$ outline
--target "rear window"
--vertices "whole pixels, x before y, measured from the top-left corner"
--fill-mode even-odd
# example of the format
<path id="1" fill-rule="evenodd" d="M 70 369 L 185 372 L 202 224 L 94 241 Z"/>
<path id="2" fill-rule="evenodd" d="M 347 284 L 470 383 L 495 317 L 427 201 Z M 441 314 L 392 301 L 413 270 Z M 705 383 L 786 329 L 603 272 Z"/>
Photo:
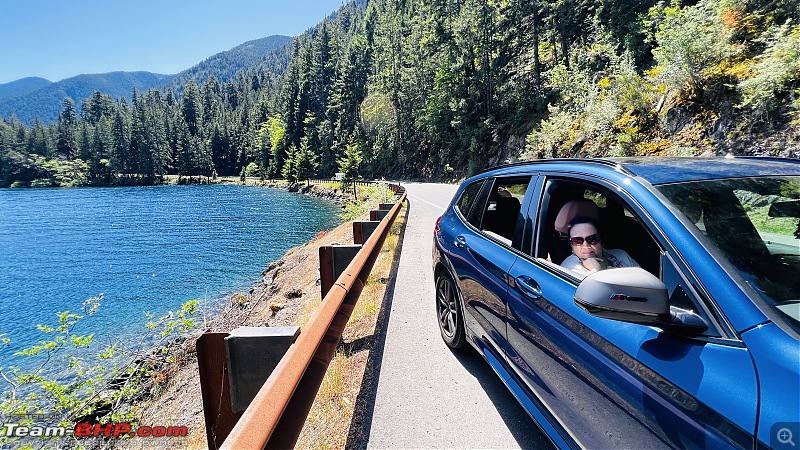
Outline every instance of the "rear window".
<path id="1" fill-rule="evenodd" d="M 472 183 L 465 188 L 457 202 L 456 207 L 462 215 L 463 217 L 468 218 L 470 210 L 479 194 L 483 181 L 483 180 Z"/>

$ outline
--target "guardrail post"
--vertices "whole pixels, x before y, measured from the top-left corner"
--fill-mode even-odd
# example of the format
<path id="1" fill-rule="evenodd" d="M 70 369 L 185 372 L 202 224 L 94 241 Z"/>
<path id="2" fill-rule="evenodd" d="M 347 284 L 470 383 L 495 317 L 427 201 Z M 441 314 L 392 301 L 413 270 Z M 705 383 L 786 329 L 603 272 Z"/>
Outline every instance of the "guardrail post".
<path id="1" fill-rule="evenodd" d="M 214 450 L 219 449 L 254 397 L 300 333 L 300 328 L 296 326 L 288 327 L 240 327 L 229 333 L 205 333 L 198 338 L 196 345 L 208 448 Z"/>
<path id="2" fill-rule="evenodd" d="M 369 237 L 377 228 L 381 221 L 357 221 L 353 223 L 353 228 L 354 244 L 363 245 Z"/>
<path id="3" fill-rule="evenodd" d="M 380 221 L 391 211 L 387 210 L 371 210 L 370 213 L 370 220 L 373 221 Z"/>
<path id="4" fill-rule="evenodd" d="M 321 298 L 324 298 L 333 286 L 335 282 L 344 271 L 362 247 L 361 245 L 333 245 L 329 246 L 322 246 L 319 248 L 320 266 L 320 276 Z"/>
<path id="5" fill-rule="evenodd" d="M 230 334 L 226 333 L 203 333 L 196 342 L 199 374 L 208 446 L 209 450 L 217 450 L 222 444 L 242 415 L 242 413 L 232 413 L 229 380 L 227 375 L 228 369 L 224 339 Z"/>
<path id="6" fill-rule="evenodd" d="M 239 327 L 233 330 L 225 339 L 227 354 L 228 374 L 231 396 L 231 408 L 234 413 L 242 412 L 246 409 L 288 349 L 293 344 L 300 332 L 300 326 L 287 326 L 285 327 Z"/>

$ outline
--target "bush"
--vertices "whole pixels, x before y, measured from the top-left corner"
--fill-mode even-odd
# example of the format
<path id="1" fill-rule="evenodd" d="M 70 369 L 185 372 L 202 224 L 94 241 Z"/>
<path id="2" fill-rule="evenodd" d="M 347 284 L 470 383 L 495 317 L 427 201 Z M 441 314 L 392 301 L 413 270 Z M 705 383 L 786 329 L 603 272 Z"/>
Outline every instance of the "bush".
<path id="1" fill-rule="evenodd" d="M 751 111 L 760 116 L 765 117 L 773 116 L 781 110 L 782 101 L 794 95 L 795 100 L 787 105 L 795 114 L 800 108 L 800 61 L 800 26 L 794 26 L 784 25 L 769 32 L 767 37 L 763 41 L 767 45 L 761 59 L 750 66 L 753 76 L 740 82 L 738 88 L 742 95 L 742 101 L 739 106 Z"/>

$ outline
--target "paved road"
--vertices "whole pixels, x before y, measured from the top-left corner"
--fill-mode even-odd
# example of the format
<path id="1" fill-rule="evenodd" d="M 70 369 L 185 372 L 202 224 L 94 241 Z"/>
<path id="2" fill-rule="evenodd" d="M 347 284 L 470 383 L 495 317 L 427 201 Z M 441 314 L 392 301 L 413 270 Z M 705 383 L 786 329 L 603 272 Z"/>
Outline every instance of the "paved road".
<path id="1" fill-rule="evenodd" d="M 372 449 L 467 448 L 551 448 L 536 426 L 501 382 L 488 364 L 473 350 L 453 352 L 442 341 L 437 326 L 434 303 L 434 284 L 431 266 L 432 235 L 435 221 L 441 214 L 455 192 L 456 186 L 434 184 L 403 184 L 408 193 L 409 212 L 394 289 L 388 304 L 388 322 L 374 403 L 367 447 Z"/>

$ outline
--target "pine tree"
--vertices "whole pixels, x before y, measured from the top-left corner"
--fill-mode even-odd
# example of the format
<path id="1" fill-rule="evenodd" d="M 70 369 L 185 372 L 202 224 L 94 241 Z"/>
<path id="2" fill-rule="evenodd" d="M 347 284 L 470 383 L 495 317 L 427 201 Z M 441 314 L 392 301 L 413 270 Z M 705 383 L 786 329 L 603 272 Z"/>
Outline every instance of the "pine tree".
<path id="1" fill-rule="evenodd" d="M 77 156 L 79 152 L 77 138 L 76 139 L 78 120 L 75 109 L 75 103 L 71 98 L 67 97 L 62 103 L 63 109 L 59 116 L 58 125 L 58 139 L 56 145 L 57 153 L 69 160 Z"/>
<path id="2" fill-rule="evenodd" d="M 319 158 L 318 156 L 309 145 L 310 138 L 306 136 L 301 139 L 301 144 L 299 150 L 295 153 L 294 157 L 296 161 L 293 165 L 296 175 L 298 181 L 306 180 L 308 185 L 310 184 L 309 180 L 316 175 L 319 167 Z"/>

